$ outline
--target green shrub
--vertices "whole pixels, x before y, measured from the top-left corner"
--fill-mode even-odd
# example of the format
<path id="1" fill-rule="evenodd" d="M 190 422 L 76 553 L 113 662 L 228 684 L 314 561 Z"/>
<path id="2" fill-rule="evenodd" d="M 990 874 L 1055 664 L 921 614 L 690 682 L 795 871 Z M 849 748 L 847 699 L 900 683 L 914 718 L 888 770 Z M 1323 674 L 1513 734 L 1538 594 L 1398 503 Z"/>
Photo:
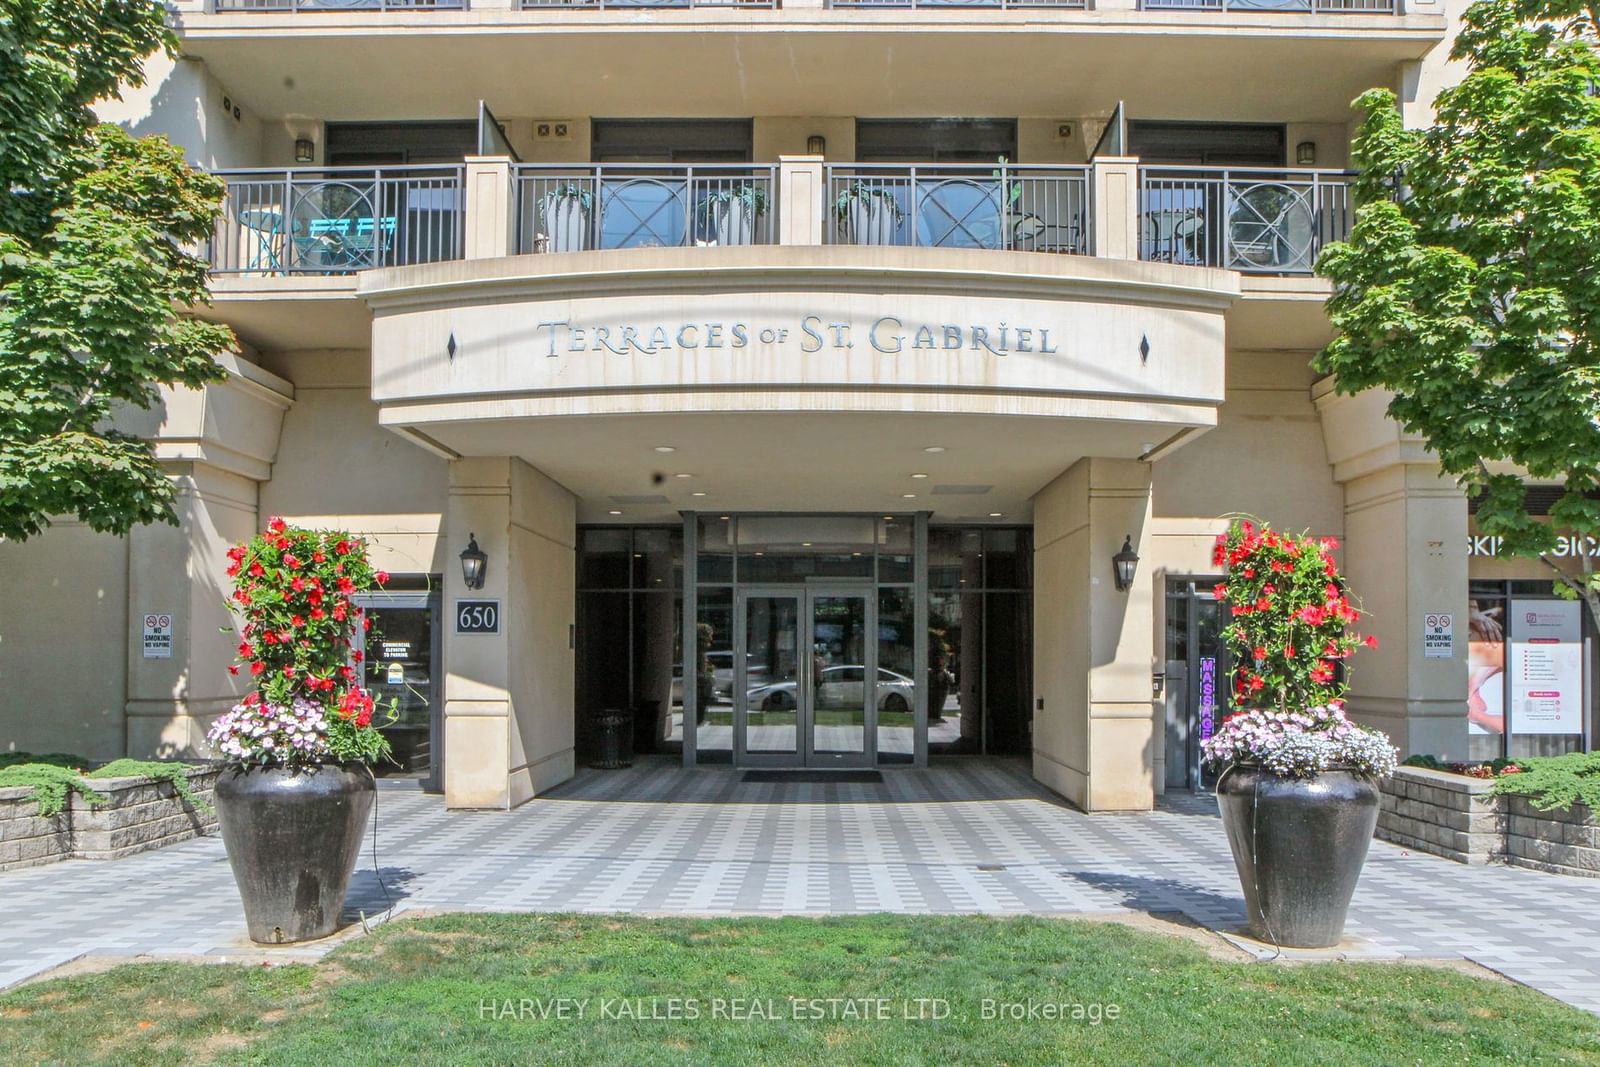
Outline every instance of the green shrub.
<path id="1" fill-rule="evenodd" d="M 108 798 L 93 789 L 88 780 L 141 776 L 169 782 L 178 795 L 192 808 L 209 814 L 214 810 L 194 793 L 187 778 L 188 764 L 173 762 L 118 759 L 87 773 L 80 770 L 91 762 L 77 755 L 57 753 L 32 756 L 27 753 L 7 753 L 0 757 L 0 787 L 31 787 L 41 816 L 53 816 L 64 810 L 69 792 L 77 792 L 91 806 L 106 803 Z"/>
<path id="2" fill-rule="evenodd" d="M 78 792 L 91 804 L 104 803 L 107 798 L 93 790 L 78 771 L 53 763 L 30 762 L 13 764 L 0 770 L 0 787 L 31 787 L 39 815 L 48 817 L 58 814 L 65 808 L 68 791 Z"/>
<path id="3" fill-rule="evenodd" d="M 1518 773 L 1502 775 L 1494 780 L 1495 794 L 1523 796 L 1538 810 L 1567 810 L 1576 802 L 1581 802 L 1595 812 L 1600 812 L 1600 752 L 1573 753 L 1552 757 L 1532 757 L 1514 761 L 1523 769 Z"/>

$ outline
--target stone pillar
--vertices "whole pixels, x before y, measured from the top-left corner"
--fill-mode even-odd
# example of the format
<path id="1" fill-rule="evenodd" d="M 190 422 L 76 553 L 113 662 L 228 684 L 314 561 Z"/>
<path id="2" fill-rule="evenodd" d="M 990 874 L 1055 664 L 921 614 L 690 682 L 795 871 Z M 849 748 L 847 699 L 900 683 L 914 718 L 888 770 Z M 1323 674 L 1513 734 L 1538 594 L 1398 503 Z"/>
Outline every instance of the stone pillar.
<path id="1" fill-rule="evenodd" d="M 1467 757 L 1466 687 L 1468 569 L 1465 545 L 1468 525 L 1465 491 L 1441 473 L 1420 439 L 1406 433 L 1386 414 L 1390 393 L 1373 389 L 1353 397 L 1336 395 L 1330 378 L 1313 387 L 1329 458 L 1345 495 L 1345 538 L 1342 560 L 1350 589 L 1368 616 L 1361 623 L 1362 632 L 1378 636 L 1379 648 L 1358 652 L 1351 661 L 1349 710 L 1353 718 L 1387 732 L 1405 755 L 1424 753 L 1455 760 Z M 1450 657 L 1426 658 L 1423 647 L 1423 615 L 1436 612 L 1454 615 L 1454 652 Z"/>
<path id="2" fill-rule="evenodd" d="M 147 423 L 139 428 L 154 440 L 156 454 L 176 484 L 176 526 L 157 524 L 135 528 L 128 537 L 128 685 L 125 722 L 127 754 L 133 757 L 207 755 L 204 733 L 214 717 L 231 707 L 247 687 L 247 679 L 226 672 L 235 657 L 235 620 L 226 607 L 232 581 L 225 575 L 227 549 L 259 529 L 258 484 L 270 476 L 284 414 L 293 401 L 290 383 L 234 355 L 219 357 L 229 374 L 225 382 L 198 389 L 162 389 L 161 402 L 152 411 L 131 413 L 118 423 Z M 143 638 L 146 615 L 171 616 L 172 646 L 169 658 L 146 658 Z"/>
<path id="3" fill-rule="evenodd" d="M 1110 258 L 1135 259 L 1139 258 L 1139 228 L 1138 211 L 1139 189 L 1138 159 L 1130 157 L 1098 157 L 1092 162 L 1091 171 L 1094 245 L 1092 251 L 1095 256 Z"/>
<path id="4" fill-rule="evenodd" d="M 465 160 L 464 217 L 464 259 L 504 257 L 513 254 L 515 248 L 512 167 L 511 158 L 503 156 L 468 156 Z"/>
<path id="5" fill-rule="evenodd" d="M 1158 591 L 1151 566 L 1141 567 L 1130 591 L 1116 590 L 1111 561 L 1127 536 L 1141 555 L 1147 556 L 1151 508 L 1150 465 L 1139 461 L 1086 458 L 1073 465 L 1034 497 L 1034 777 L 1086 810 L 1149 810 L 1154 802 L 1151 676 L 1155 661 L 1152 613 Z"/>
<path id="6" fill-rule="evenodd" d="M 464 547 L 473 536 L 488 557 L 484 589 L 466 590 L 459 569 L 446 570 L 444 614 L 445 713 L 444 780 L 447 807 L 509 809 L 571 777 L 574 771 L 572 626 L 575 600 L 576 499 L 566 490 L 516 457 L 463 458 L 452 462 L 446 528 L 447 545 Z M 492 634 L 458 634 L 457 619 L 461 600 L 498 600 L 499 630 Z"/>
<path id="7" fill-rule="evenodd" d="M 826 198 L 824 160 L 822 156 L 780 156 L 779 165 L 777 208 L 779 212 L 778 227 L 778 243 L 784 245 L 820 245 L 824 243 L 825 203 Z"/>

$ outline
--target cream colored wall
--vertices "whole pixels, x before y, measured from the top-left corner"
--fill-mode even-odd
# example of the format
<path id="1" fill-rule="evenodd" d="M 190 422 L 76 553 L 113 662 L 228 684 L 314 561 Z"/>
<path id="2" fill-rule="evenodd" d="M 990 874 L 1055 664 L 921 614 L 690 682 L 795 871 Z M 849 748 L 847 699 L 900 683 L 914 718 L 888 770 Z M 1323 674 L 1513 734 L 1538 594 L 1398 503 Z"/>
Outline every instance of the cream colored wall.
<path id="1" fill-rule="evenodd" d="M 128 544 L 126 539 L 100 534 L 75 521 L 59 521 L 42 534 L 25 542 L 0 542 L 0 751 L 69 752 L 99 761 L 123 756 L 128 650 L 136 635 L 128 616 Z"/>
<path id="2" fill-rule="evenodd" d="M 510 676 L 513 705 L 510 764 L 510 801 L 513 807 L 571 777 L 574 772 L 574 656 L 572 636 L 575 602 L 576 501 L 570 493 L 530 466 L 519 462 L 512 464 L 510 545 L 512 600 L 508 602 L 507 622 L 510 633 Z"/>
<path id="3" fill-rule="evenodd" d="M 812 134 L 821 134 L 826 140 L 825 158 L 831 161 L 853 161 L 855 154 L 855 118 L 850 116 L 838 117 L 800 117 L 784 116 L 758 117 L 753 120 L 752 159 L 756 162 L 776 162 L 781 155 L 807 155 L 807 141 Z"/>
<path id="4" fill-rule="evenodd" d="M 104 100 L 95 105 L 96 114 L 105 121 L 117 123 L 136 136 L 163 134 L 183 149 L 192 165 L 208 169 L 254 165 L 262 161 L 262 124 L 247 102 L 234 94 L 199 60 L 186 58 L 175 60 L 159 53 L 145 62 L 146 84 L 140 87 L 124 87 L 121 99 Z M 238 120 L 222 108 L 224 97 L 241 111 Z"/>
<path id="5" fill-rule="evenodd" d="M 1087 153 L 1093 142 L 1085 143 L 1085 119 L 1070 117 L 1056 118 L 1018 118 L 1017 123 L 1017 150 L 1015 162 L 1026 163 L 1084 163 L 1087 159 Z M 1072 135 L 1064 138 L 1058 135 L 1061 123 L 1071 123 Z"/>
<path id="6" fill-rule="evenodd" d="M 365 352 L 320 351 L 274 354 L 263 358 L 266 366 L 295 384 L 296 403 L 285 417 L 281 446 L 270 480 L 263 483 L 260 496 L 261 515 L 282 515 L 286 520 L 304 525 L 345 529 L 368 538 L 374 564 L 393 573 L 439 573 L 454 563 L 453 549 L 441 541 L 441 527 L 448 491 L 448 462 L 379 426 L 377 407 L 372 403 L 369 361 Z"/>

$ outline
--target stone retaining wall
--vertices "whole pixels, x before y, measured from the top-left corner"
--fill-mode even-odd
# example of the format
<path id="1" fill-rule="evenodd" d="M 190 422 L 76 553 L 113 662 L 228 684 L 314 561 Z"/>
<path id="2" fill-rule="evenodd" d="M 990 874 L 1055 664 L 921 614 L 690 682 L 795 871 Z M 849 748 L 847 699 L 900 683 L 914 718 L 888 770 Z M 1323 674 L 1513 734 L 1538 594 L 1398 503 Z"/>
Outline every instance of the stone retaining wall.
<path id="1" fill-rule="evenodd" d="M 1383 780 L 1376 837 L 1410 848 L 1469 864 L 1482 864 L 1505 859 L 1507 820 L 1506 798 L 1491 794 L 1492 782 L 1449 773 L 1402 766 L 1390 778 Z"/>
<path id="2" fill-rule="evenodd" d="M 92 788 L 107 798 L 107 803 L 92 807 L 78 793 L 69 793 L 67 807 L 60 813 L 47 817 L 37 815 L 38 805 L 29 787 L 0 787 L 0 871 L 48 863 L 67 858 L 113 859 L 179 842 L 205 833 L 215 826 L 215 814 L 189 807 L 169 782 L 145 776 L 89 780 Z M 219 766 L 199 766 L 187 772 L 192 791 L 209 805 Z"/>
<path id="3" fill-rule="evenodd" d="M 1413 767 L 1402 767 L 1383 783 L 1377 838 L 1468 864 L 1500 862 L 1563 874 L 1600 878 L 1600 822 L 1584 805 L 1576 804 L 1568 811 L 1540 811 L 1525 798 L 1493 795 L 1491 781 Z"/>

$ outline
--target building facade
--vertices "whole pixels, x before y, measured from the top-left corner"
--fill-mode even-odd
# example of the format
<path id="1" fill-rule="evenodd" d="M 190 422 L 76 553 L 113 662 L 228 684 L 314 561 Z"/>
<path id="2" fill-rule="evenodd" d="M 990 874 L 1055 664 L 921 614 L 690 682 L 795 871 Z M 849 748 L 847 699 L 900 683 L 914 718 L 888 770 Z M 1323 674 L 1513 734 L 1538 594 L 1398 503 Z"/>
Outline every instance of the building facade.
<path id="1" fill-rule="evenodd" d="M 1371 395 L 1340 397 L 1310 366 L 1329 333 L 1313 258 L 1349 228 L 1350 100 L 1375 84 L 1394 88 L 1417 123 L 1450 73 L 1445 58 L 1458 0 L 675 0 L 176 0 L 181 59 L 151 61 L 149 85 L 102 109 L 135 133 L 165 133 L 228 186 L 211 246 L 213 303 L 192 311 L 237 331 L 226 381 L 133 415 L 179 487 L 179 523 L 106 538 L 64 520 L 33 542 L 0 545 L 0 746 L 90 756 L 202 754 L 208 721 L 236 701 L 224 552 L 271 517 L 356 531 L 395 580 L 365 605 L 375 621 L 364 664 L 369 686 L 400 703 L 396 772 L 420 776 L 457 808 L 510 808 L 558 784 L 617 739 L 694 764 L 893 769 L 948 754 L 1023 754 L 1041 782 L 1088 810 L 1149 808 L 1160 791 L 1203 785 L 1197 743 L 1228 711 L 1211 542 L 1237 513 L 1332 537 L 1381 645 L 1352 668 L 1351 711 L 1410 751 L 1457 759 L 1584 748 L 1593 729 L 1592 637 L 1533 562 L 1503 560 L 1473 531 L 1469 501 Z M 469 588 L 461 554 L 484 565 Z"/>

